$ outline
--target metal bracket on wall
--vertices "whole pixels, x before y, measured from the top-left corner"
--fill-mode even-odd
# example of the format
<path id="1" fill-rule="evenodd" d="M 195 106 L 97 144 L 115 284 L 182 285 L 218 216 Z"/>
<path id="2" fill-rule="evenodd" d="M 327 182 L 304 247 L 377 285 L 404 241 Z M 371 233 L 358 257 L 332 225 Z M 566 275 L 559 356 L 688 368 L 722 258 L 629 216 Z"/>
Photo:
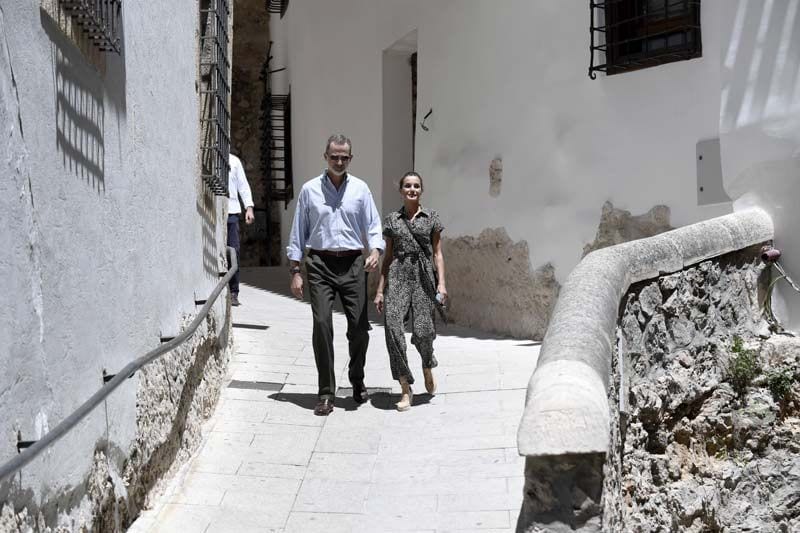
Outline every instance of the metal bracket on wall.
<path id="1" fill-rule="evenodd" d="M 429 131 L 429 127 L 425 124 L 426 120 L 431 116 L 432 112 L 433 112 L 431 107 L 429 110 L 423 118 L 422 123 L 421 121 L 420 126 L 425 132 Z"/>
<path id="2" fill-rule="evenodd" d="M 18 454 L 19 452 L 20 454 L 22 450 L 27 448 L 37 442 L 36 440 L 22 440 L 21 431 L 17 431 L 17 441 L 16 445 Z"/>
<path id="3" fill-rule="evenodd" d="M 696 145 L 697 198 L 698 205 L 706 205 L 720 203 L 731 202 L 731 199 L 725 191 L 721 163 L 720 138 L 714 138 L 698 141 Z"/>
<path id="4" fill-rule="evenodd" d="M 168 342 L 164 343 L 142 356 L 129 363 L 104 385 L 63 420 L 36 441 L 22 441 L 21 431 L 17 431 L 17 444 L 18 456 L 0 465 L 0 484 L 19 471 L 42 452 L 70 431 L 109 396 L 122 382 L 143 367 L 179 346 L 193 335 L 202 322 L 206 320 L 215 301 L 238 269 L 238 263 L 234 249 L 228 246 L 228 251 L 231 255 L 231 265 L 228 274 L 219 281 L 210 295 L 206 304 L 200 309 L 195 317 L 185 330 Z"/>

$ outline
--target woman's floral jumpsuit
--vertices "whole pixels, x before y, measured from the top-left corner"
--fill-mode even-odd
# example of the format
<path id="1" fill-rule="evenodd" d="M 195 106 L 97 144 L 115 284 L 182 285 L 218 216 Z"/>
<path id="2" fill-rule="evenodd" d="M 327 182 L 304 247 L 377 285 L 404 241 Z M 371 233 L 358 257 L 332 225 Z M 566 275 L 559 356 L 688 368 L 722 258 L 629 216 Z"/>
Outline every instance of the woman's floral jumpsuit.
<path id="1" fill-rule="evenodd" d="M 384 291 L 384 318 L 386 342 L 389 355 L 392 375 L 395 380 L 405 376 L 409 384 L 414 384 L 414 377 L 408 365 L 405 336 L 405 318 L 410 314 L 412 325 L 411 341 L 421 355 L 423 368 L 434 368 L 438 364 L 433 353 L 433 341 L 436 335 L 434 320 L 434 303 L 428 289 L 434 280 L 432 257 L 432 234 L 444 230 L 436 211 L 422 208 L 413 221 L 408 221 L 418 240 L 427 247 L 427 254 L 420 249 L 420 245 L 409 232 L 405 207 L 385 217 L 383 235 L 392 239 L 393 256 L 385 259 L 391 261 Z M 427 274 L 428 280 L 423 279 Z"/>

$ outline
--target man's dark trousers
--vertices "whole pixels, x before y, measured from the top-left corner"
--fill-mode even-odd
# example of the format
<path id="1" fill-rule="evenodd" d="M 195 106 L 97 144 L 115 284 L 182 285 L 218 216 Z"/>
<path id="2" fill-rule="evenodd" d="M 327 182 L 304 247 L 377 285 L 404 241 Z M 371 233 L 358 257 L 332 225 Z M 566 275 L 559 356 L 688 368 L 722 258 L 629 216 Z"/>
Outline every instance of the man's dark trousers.
<path id="1" fill-rule="evenodd" d="M 241 265 L 239 261 L 240 257 L 239 214 L 229 214 L 227 221 L 227 245 L 234 248 L 236 253 L 236 258 L 239 268 L 229 281 L 229 288 L 231 293 L 238 296 L 239 290 L 239 272 Z"/>
<path id="2" fill-rule="evenodd" d="M 365 361 L 369 340 L 370 327 L 367 314 L 367 297 L 364 258 L 360 255 L 340 257 L 323 256 L 310 251 L 305 260 L 313 318 L 313 329 L 312 342 L 318 374 L 320 399 L 334 399 L 336 390 L 336 381 L 334 361 L 332 312 L 335 296 L 339 295 L 347 321 L 347 338 L 349 342 L 349 380 L 354 387 L 363 386 Z"/>

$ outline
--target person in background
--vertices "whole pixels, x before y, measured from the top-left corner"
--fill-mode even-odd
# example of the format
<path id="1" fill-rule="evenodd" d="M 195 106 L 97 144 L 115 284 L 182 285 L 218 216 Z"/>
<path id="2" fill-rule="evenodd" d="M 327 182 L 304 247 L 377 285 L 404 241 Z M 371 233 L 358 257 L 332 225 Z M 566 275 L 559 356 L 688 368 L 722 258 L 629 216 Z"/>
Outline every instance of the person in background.
<path id="1" fill-rule="evenodd" d="M 303 298 L 303 281 L 300 264 L 305 254 L 304 265 L 307 273 L 313 321 L 312 343 L 318 375 L 318 402 L 314 410 L 315 415 L 326 416 L 333 412 L 336 387 L 334 360 L 332 310 L 334 299 L 338 293 L 346 316 L 350 359 L 348 376 L 353 388 L 353 399 L 360 404 L 368 400 L 367 390 L 364 384 L 364 371 L 370 328 L 367 312 L 367 290 L 365 273 L 376 269 L 384 243 L 382 238 L 380 217 L 368 186 L 365 182 L 346 171 L 353 157 L 351 140 L 337 133 L 328 139 L 323 155 L 328 165 L 321 175 L 306 182 L 299 194 L 287 248 L 291 276 L 290 289 L 297 298 Z M 362 260 L 363 249 L 370 251 Z"/>
<path id="2" fill-rule="evenodd" d="M 230 170 L 228 183 L 229 193 L 229 201 L 227 225 L 227 244 L 235 249 L 237 262 L 241 269 L 240 254 L 240 244 L 239 225 L 241 210 L 239 197 L 244 204 L 246 225 L 252 224 L 254 220 L 252 193 L 241 161 L 238 157 L 231 153 L 229 157 Z M 239 290 L 239 270 L 230 278 L 229 285 L 232 306 L 239 306 L 240 302 L 238 298 Z"/>
<path id="3" fill-rule="evenodd" d="M 422 177 L 417 172 L 408 172 L 401 179 L 399 188 L 403 201 L 403 207 L 385 217 L 383 232 L 386 244 L 386 253 L 374 302 L 379 313 L 384 314 L 386 344 L 389 355 L 392 377 L 400 383 L 402 391 L 401 399 L 396 405 L 397 410 L 406 411 L 412 406 L 414 377 L 408 365 L 405 336 L 405 317 L 410 314 L 412 325 L 412 341 L 421 356 L 426 390 L 431 396 L 437 389 L 432 369 L 438 365 L 432 345 L 436 335 L 434 320 L 435 305 L 444 305 L 447 301 L 444 258 L 442 251 L 441 233 L 444 228 L 436 212 L 421 205 L 420 201 L 423 191 Z"/>

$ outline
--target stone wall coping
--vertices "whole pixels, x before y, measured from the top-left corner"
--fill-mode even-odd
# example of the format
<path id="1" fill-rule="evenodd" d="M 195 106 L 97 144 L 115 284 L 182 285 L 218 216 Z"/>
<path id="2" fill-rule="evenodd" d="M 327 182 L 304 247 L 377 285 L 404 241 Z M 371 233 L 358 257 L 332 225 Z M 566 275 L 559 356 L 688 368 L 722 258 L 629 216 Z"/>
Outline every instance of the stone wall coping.
<path id="1" fill-rule="evenodd" d="M 609 445 L 609 416 L 608 388 L 611 369 L 611 357 L 620 302 L 631 284 L 679 271 L 697 263 L 773 239 L 774 229 L 770 215 L 758 208 L 753 208 L 683 227 L 648 238 L 628 242 L 594 251 L 586 256 L 571 273 L 562 288 L 541 347 L 538 363 L 527 388 L 526 403 L 517 436 L 518 452 L 530 457 L 570 454 L 606 453 Z"/>

